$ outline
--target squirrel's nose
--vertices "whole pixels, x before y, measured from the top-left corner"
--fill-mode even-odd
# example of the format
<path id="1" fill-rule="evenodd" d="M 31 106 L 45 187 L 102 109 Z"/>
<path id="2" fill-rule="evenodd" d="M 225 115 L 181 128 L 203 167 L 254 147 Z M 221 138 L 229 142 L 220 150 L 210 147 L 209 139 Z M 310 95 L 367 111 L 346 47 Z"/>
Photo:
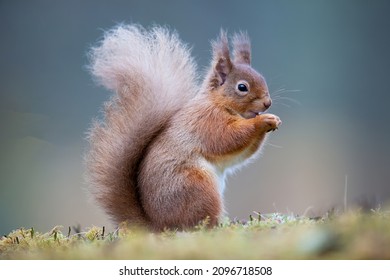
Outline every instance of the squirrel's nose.
<path id="1" fill-rule="evenodd" d="M 271 106 L 272 102 L 272 100 L 271 99 L 267 99 L 267 100 L 263 102 L 263 106 L 267 109 Z"/>

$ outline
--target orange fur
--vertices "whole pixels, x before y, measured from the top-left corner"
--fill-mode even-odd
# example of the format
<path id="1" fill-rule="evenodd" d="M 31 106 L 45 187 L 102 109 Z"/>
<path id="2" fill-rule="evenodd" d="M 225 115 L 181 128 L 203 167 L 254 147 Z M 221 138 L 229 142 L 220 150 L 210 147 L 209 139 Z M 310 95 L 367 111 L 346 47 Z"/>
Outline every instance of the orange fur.
<path id="1" fill-rule="evenodd" d="M 175 34 L 158 27 L 148 31 L 136 26 L 122 26 L 106 35 L 100 46 L 93 50 L 91 70 L 106 87 L 117 92 L 105 109 L 105 122 L 95 124 L 90 133 L 90 149 L 86 160 L 92 192 L 115 222 L 127 221 L 132 224 L 144 226 L 157 231 L 167 228 L 174 229 L 188 229 L 208 218 L 210 227 L 215 226 L 223 213 L 223 193 L 226 173 L 243 164 L 257 153 L 267 133 L 278 128 L 281 122 L 277 116 L 262 113 L 272 104 L 264 78 L 250 66 L 250 41 L 245 33 L 236 34 L 233 38 L 233 58 L 230 57 L 226 33 L 222 32 L 219 39 L 213 43 L 213 58 L 209 72 L 206 76 L 201 87 L 196 86 L 196 71 L 188 50 Z"/>

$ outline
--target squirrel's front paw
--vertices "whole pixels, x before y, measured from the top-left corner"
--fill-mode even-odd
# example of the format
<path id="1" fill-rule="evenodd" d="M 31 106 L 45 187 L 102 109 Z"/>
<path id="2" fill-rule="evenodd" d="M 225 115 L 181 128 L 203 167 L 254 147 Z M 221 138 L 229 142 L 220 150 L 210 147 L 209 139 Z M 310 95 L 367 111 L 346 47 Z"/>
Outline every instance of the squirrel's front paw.
<path id="1" fill-rule="evenodd" d="M 282 122 L 278 116 L 271 114 L 262 114 L 258 116 L 260 119 L 260 121 L 266 132 L 268 132 L 276 130 L 282 123 Z"/>

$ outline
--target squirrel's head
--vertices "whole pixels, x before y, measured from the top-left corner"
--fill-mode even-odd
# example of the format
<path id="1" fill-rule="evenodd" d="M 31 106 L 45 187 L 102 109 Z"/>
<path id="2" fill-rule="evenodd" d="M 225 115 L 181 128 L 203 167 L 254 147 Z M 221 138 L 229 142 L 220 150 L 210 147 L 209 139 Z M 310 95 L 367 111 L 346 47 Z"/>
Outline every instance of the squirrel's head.
<path id="1" fill-rule="evenodd" d="M 213 99 L 232 113 L 240 115 L 245 118 L 252 118 L 262 112 L 266 111 L 271 105 L 271 100 L 265 79 L 255 70 L 251 66 L 251 56 L 250 41 L 246 33 L 240 33 L 234 34 L 232 42 L 233 44 L 233 59 L 230 58 L 228 41 L 226 32 L 221 31 L 220 38 L 212 43 L 213 49 L 213 56 L 212 67 L 206 80 L 205 84 L 208 93 L 212 95 Z"/>

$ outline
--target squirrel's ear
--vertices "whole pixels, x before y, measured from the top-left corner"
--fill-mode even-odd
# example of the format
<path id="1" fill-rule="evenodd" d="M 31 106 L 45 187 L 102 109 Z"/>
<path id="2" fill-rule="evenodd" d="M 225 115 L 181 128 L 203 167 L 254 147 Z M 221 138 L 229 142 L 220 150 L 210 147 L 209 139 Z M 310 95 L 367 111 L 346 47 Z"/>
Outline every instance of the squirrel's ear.
<path id="1" fill-rule="evenodd" d="M 235 33 L 232 40 L 233 44 L 233 50 L 234 62 L 238 64 L 246 64 L 250 65 L 251 61 L 251 46 L 249 37 L 246 32 L 241 32 L 239 33 Z"/>
<path id="2" fill-rule="evenodd" d="M 221 30 L 220 38 L 216 41 L 212 42 L 213 52 L 213 72 L 214 78 L 209 82 L 214 84 L 210 86 L 215 88 L 222 85 L 226 80 L 227 75 L 229 74 L 232 68 L 232 63 L 230 58 L 227 35 L 225 31 Z"/>

